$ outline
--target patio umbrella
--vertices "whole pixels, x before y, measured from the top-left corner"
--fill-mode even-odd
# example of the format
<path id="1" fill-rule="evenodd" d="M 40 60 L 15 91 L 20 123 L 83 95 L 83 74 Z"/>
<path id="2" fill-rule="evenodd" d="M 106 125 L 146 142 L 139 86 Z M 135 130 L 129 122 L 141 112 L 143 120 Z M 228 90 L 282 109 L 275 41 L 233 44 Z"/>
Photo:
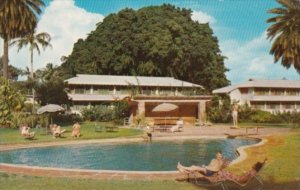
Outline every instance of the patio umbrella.
<path id="1" fill-rule="evenodd" d="M 155 107 L 154 107 L 152 111 L 155 112 L 167 112 L 172 111 L 178 108 L 178 106 L 174 104 L 168 103 L 164 103 L 160 104 Z"/>
<path id="2" fill-rule="evenodd" d="M 49 113 L 53 113 L 60 112 L 65 110 L 64 108 L 58 105 L 54 104 L 49 104 L 47 105 L 42 107 L 37 110 L 37 114 Z M 52 116 L 51 118 L 51 125 L 52 123 Z"/>
<path id="3" fill-rule="evenodd" d="M 165 112 L 165 126 L 166 124 L 166 112 L 172 111 L 177 109 L 178 107 L 177 105 L 169 103 L 163 103 L 161 104 L 160 104 L 155 107 L 154 107 L 152 111 L 155 112 Z"/>

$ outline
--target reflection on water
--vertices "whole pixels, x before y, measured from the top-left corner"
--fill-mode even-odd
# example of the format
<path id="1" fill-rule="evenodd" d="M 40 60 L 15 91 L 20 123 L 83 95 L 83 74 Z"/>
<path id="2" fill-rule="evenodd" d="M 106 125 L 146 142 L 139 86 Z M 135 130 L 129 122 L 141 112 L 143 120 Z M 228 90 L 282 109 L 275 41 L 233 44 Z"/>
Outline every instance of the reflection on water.
<path id="1" fill-rule="evenodd" d="M 165 141 L 150 143 L 135 143 L 106 145 L 100 144 L 94 144 L 78 145 L 54 147 L 38 148 L 34 148 L 0 152 L 0 162 L 31 165 L 36 166 L 58 167 L 69 168 L 100 169 L 117 170 L 142 171 L 165 171 L 176 170 L 176 166 L 178 161 L 185 165 L 197 165 L 208 164 L 218 150 L 222 150 L 225 157 L 231 160 L 235 158 L 235 151 L 238 147 L 257 143 L 259 140 L 249 139 L 198 139 L 200 140 L 172 141 Z"/>

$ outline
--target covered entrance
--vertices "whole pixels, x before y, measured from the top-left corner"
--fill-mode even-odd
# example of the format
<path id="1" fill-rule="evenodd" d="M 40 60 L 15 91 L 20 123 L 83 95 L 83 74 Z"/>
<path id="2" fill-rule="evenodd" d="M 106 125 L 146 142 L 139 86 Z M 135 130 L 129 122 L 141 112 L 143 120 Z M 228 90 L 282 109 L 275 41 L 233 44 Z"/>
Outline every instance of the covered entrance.
<path id="1" fill-rule="evenodd" d="M 210 101 L 211 96 L 181 97 L 176 96 L 172 97 L 166 96 L 168 97 L 149 97 L 141 96 L 139 97 L 135 97 L 134 101 L 137 103 L 132 107 L 132 117 L 135 117 L 141 115 L 145 117 L 147 123 L 152 123 L 156 125 L 164 124 L 165 125 L 174 125 L 178 119 L 182 119 L 186 126 L 192 126 L 196 123 L 202 124 L 206 122 L 206 102 Z M 175 105 L 179 107 L 171 111 L 163 112 L 154 112 L 153 109 L 163 103 L 170 103 Z"/>

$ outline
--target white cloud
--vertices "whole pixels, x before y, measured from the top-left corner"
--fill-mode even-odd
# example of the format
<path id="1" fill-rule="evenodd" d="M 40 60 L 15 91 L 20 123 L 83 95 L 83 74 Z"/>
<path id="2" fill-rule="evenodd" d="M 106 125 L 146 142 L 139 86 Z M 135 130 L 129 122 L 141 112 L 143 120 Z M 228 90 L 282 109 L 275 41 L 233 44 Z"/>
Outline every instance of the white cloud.
<path id="1" fill-rule="evenodd" d="M 88 33 L 89 33 L 96 28 L 96 23 L 102 21 L 104 17 L 100 14 L 90 13 L 83 9 L 75 6 L 74 0 L 53 0 L 50 4 L 45 10 L 38 23 L 37 32 L 46 32 L 50 34 L 52 38 L 51 43 L 54 48 L 48 48 L 44 51 L 42 51 L 39 57 L 36 53 L 34 56 L 34 69 L 45 67 L 46 63 L 52 63 L 56 65 L 61 64 L 60 57 L 69 55 L 72 51 L 74 43 L 80 38 L 86 38 Z M 10 64 L 19 67 L 24 68 L 29 65 L 30 60 L 29 56 L 29 52 L 28 48 L 22 49 L 18 54 L 16 48 L 17 47 L 10 47 Z M 2 44 L 0 48 L 2 53 L 2 51 Z"/>
<path id="2" fill-rule="evenodd" d="M 191 16 L 192 20 L 197 21 L 200 23 L 206 23 L 210 22 L 208 23 L 213 24 L 216 22 L 216 19 L 210 15 L 204 12 L 200 11 L 193 11 Z"/>
<path id="3" fill-rule="evenodd" d="M 255 38 L 250 41 L 243 43 L 239 42 L 235 40 L 230 40 L 220 43 L 220 47 L 223 53 L 222 54 L 229 58 L 225 62 L 226 67 L 231 70 L 227 73 L 227 78 L 234 84 L 244 82 L 250 78 L 273 79 L 278 79 L 285 78 L 293 80 L 299 80 L 300 76 L 293 67 L 289 69 L 284 68 L 279 62 L 274 64 L 273 56 L 269 54 L 269 50 L 271 45 L 270 41 L 266 40 L 266 33 L 262 33 L 259 37 Z"/>

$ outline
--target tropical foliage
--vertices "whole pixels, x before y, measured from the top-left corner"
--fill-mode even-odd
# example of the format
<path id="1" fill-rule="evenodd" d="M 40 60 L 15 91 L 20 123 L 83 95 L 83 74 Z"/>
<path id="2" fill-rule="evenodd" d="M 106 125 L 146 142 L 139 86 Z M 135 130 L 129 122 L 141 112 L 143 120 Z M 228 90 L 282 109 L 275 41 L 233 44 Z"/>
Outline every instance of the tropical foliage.
<path id="1" fill-rule="evenodd" d="M 82 114 L 84 119 L 90 121 L 114 121 L 114 122 L 119 124 L 123 124 L 123 120 L 128 114 L 129 107 L 128 106 L 128 102 L 120 100 L 122 101 L 116 101 L 111 105 L 103 105 L 93 106 L 87 107 L 82 110 Z"/>
<path id="2" fill-rule="evenodd" d="M 213 99 L 208 103 L 207 108 L 207 112 L 208 118 L 211 122 L 220 123 L 226 123 L 231 121 L 232 120 L 231 115 L 231 106 L 230 99 L 228 95 L 221 96 L 217 95 L 215 95 L 211 98 Z"/>
<path id="3" fill-rule="evenodd" d="M 15 81 L 16 80 L 18 79 L 19 75 L 22 75 L 23 74 L 22 70 L 11 65 L 8 65 L 8 69 L 7 78 Z M 3 75 L 2 70 L 3 70 L 3 66 L 2 57 L 0 57 L 0 75 Z"/>
<path id="4" fill-rule="evenodd" d="M 79 39 L 74 45 L 73 52 L 68 56 L 63 58 L 62 68 L 67 73 L 66 77 L 73 76 L 79 73 L 86 74 L 105 74 L 118 75 L 169 76 L 203 85 L 209 90 L 225 86 L 230 84 L 225 75 L 227 70 L 224 65 L 224 58 L 221 54 L 218 44 L 218 41 L 208 23 L 202 24 L 196 22 L 191 19 L 192 10 L 177 8 L 171 5 L 145 7 L 136 11 L 132 9 L 125 9 L 116 14 L 110 14 L 104 19 L 102 23 L 98 23 L 96 30 L 92 31 L 85 40 Z"/>
<path id="5" fill-rule="evenodd" d="M 10 126 L 10 125 L 13 115 L 14 112 L 21 111 L 25 98 L 11 85 L 9 81 L 3 78 L 0 78 L 0 126 L 6 126 L 6 127 Z"/>
<path id="6" fill-rule="evenodd" d="M 53 66 L 53 64 L 48 63 L 50 64 L 47 64 L 46 68 L 38 70 L 34 73 L 36 74 L 34 83 L 34 87 L 39 98 L 40 102 L 41 105 L 52 104 L 57 104 L 61 105 L 64 104 L 68 104 L 67 89 L 65 89 L 65 87 L 63 79 L 63 74 L 57 66 Z"/>
<path id="7" fill-rule="evenodd" d="M 282 65 L 288 69 L 292 64 L 296 70 L 300 73 L 300 0 L 278 0 L 276 1 L 282 5 L 282 7 L 272 9 L 268 11 L 269 13 L 276 14 L 276 16 L 267 20 L 268 23 L 274 23 L 268 28 L 267 33 L 268 39 L 273 40 L 274 38 L 274 41 L 271 48 L 270 53 L 274 55 L 274 61 L 277 62 L 281 60 Z"/>
<path id="8" fill-rule="evenodd" d="M 42 0 L 0 0 L 0 37 L 4 40 L 3 53 L 3 75 L 6 79 L 8 76 L 8 48 L 10 40 L 15 39 L 13 38 L 21 37 L 33 32 L 37 24 L 38 16 L 41 12 L 41 7 L 45 5 Z"/>
<path id="9" fill-rule="evenodd" d="M 27 35 L 16 40 L 11 43 L 11 45 L 17 45 L 18 49 L 18 51 L 24 47 L 29 46 L 30 54 L 30 64 L 31 68 L 30 73 L 30 79 L 33 80 L 34 80 L 33 60 L 33 54 L 35 49 L 39 55 L 40 53 L 40 44 L 44 49 L 47 47 L 52 47 L 50 43 L 51 39 L 51 36 L 47 33 L 44 32 L 36 34 L 33 32 L 32 32 Z M 33 87 L 32 90 L 33 102 L 35 102 L 35 91 Z M 35 104 L 33 104 L 32 107 L 32 113 L 35 113 Z"/>

